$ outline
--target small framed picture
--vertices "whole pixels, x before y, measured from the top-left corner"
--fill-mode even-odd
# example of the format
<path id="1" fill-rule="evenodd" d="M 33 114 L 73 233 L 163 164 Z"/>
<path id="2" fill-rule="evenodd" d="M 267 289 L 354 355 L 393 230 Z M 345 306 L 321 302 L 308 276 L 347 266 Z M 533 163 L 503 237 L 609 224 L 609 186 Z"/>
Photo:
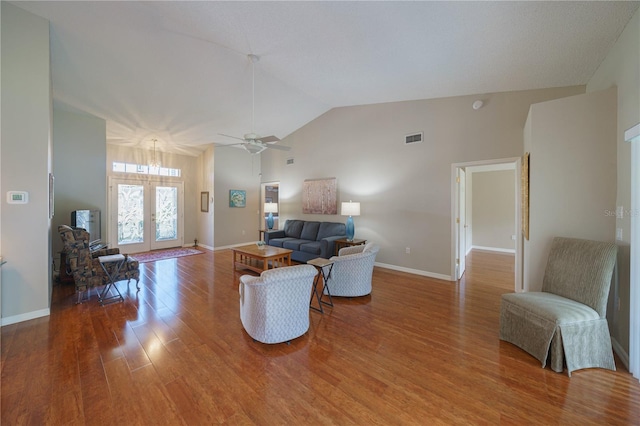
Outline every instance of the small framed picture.
<path id="1" fill-rule="evenodd" d="M 201 212 L 208 212 L 209 210 L 209 193 L 208 191 L 204 191 L 202 192 L 201 193 Z"/>
<path id="2" fill-rule="evenodd" d="M 246 205 L 246 190 L 229 190 L 229 207 L 238 208 L 236 207 L 244 208 Z"/>

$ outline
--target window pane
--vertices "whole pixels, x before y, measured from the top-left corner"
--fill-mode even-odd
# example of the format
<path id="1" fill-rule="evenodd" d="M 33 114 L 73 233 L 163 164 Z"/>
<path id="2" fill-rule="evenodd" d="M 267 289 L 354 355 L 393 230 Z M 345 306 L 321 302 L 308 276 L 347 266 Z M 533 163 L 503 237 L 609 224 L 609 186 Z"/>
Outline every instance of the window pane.
<path id="1" fill-rule="evenodd" d="M 130 185 L 118 184 L 118 245 L 134 243 L 140 243 L 144 241 L 144 187 L 141 185 Z"/>
<path id="2" fill-rule="evenodd" d="M 178 196 L 177 188 L 173 187 L 158 187 L 156 189 L 156 241 L 170 240 L 177 239 L 177 194 Z"/>

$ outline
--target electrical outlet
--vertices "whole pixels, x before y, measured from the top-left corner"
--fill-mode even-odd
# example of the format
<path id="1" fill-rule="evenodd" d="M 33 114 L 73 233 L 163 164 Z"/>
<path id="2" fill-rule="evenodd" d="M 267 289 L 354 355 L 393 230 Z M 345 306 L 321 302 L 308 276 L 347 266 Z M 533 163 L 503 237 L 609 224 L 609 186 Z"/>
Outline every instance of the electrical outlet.
<path id="1" fill-rule="evenodd" d="M 514 242 L 516 240 L 516 236 L 517 235 L 513 234 L 512 233 L 511 238 Z"/>
<path id="2" fill-rule="evenodd" d="M 410 254 L 411 250 L 410 247 L 406 247 L 405 252 L 407 253 L 405 254 Z"/>
<path id="3" fill-rule="evenodd" d="M 623 239 L 623 232 L 622 228 L 616 228 L 616 240 L 618 241 L 622 241 Z"/>
<path id="4" fill-rule="evenodd" d="M 246 233 L 244 229 L 243 228 L 242 232 L 243 237 Z"/>

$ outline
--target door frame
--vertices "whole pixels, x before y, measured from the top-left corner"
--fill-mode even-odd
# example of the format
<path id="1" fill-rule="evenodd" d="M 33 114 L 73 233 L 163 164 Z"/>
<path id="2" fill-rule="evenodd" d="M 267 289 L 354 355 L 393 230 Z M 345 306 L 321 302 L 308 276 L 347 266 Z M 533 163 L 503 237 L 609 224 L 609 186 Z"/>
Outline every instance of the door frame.
<path id="1" fill-rule="evenodd" d="M 117 236 L 113 227 L 114 219 L 113 215 L 118 213 L 112 203 L 113 197 L 114 181 L 125 181 L 137 184 L 148 185 L 179 185 L 178 204 L 179 211 L 178 218 L 178 232 L 179 236 L 177 240 L 178 246 L 184 247 L 184 181 L 182 180 L 167 178 L 160 176 L 157 178 L 136 179 L 135 177 L 109 176 L 108 180 L 107 213 L 108 211 L 107 228 L 107 235 L 109 240 Z M 109 241 L 109 246 L 114 247 L 118 247 L 123 253 L 128 252 L 120 247 L 116 243 Z M 150 241 L 148 246 L 151 247 Z"/>
<path id="2" fill-rule="evenodd" d="M 631 180 L 630 219 L 630 300 L 629 313 L 630 317 L 629 332 L 629 370 L 633 377 L 640 380 L 640 259 L 640 148 L 640 123 L 625 132 L 625 140 L 631 144 Z"/>
<path id="3" fill-rule="evenodd" d="M 459 173 L 459 169 L 465 169 L 468 167 L 497 165 L 509 163 L 515 165 L 515 200 L 516 230 L 514 287 L 514 291 L 519 292 L 524 291 L 523 284 L 523 243 L 521 216 L 521 193 L 520 189 L 521 157 L 512 157 L 510 158 L 457 163 L 452 163 L 451 168 L 451 276 L 452 280 L 456 282 L 457 274 L 456 262 L 457 256 L 466 256 L 466 252 L 460 253 L 457 240 L 460 224 L 456 223 L 459 193 L 458 189 L 457 180 Z M 461 251 L 465 251 L 464 247 Z"/>

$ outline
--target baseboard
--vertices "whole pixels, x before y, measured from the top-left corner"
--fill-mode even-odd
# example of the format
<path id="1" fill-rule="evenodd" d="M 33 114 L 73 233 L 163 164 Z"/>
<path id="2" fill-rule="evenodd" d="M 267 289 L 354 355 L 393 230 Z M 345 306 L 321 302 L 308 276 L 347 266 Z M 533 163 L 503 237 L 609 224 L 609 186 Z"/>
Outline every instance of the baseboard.
<path id="1" fill-rule="evenodd" d="M 388 264 L 383 263 L 375 262 L 375 266 L 382 268 L 389 269 L 397 271 L 404 272 L 417 275 L 424 276 L 441 280 L 450 281 L 454 281 L 450 275 L 439 274 L 426 271 L 409 268 Z"/>
<path id="2" fill-rule="evenodd" d="M 473 245 L 471 248 L 473 250 L 477 249 L 478 250 L 495 252 L 504 253 L 515 254 L 515 249 L 508 249 L 492 247 L 480 246 Z"/>
<path id="3" fill-rule="evenodd" d="M 628 354 L 615 338 L 612 337 L 611 339 L 614 352 L 616 353 L 625 366 L 628 371 L 629 371 L 629 356 Z"/>
<path id="4" fill-rule="evenodd" d="M 212 248 L 213 251 L 218 251 L 227 249 L 231 249 L 237 247 L 244 246 L 252 244 L 252 242 L 245 242 L 243 243 L 239 243 L 225 246 L 221 246 Z M 255 244 L 255 240 L 253 243 Z"/>
<path id="5" fill-rule="evenodd" d="M 213 247 L 211 247 L 207 245 L 201 244 L 199 244 L 195 247 L 191 245 L 185 246 L 182 247 L 189 248 L 195 248 L 199 247 L 207 249 L 212 251 L 214 250 Z"/>
<path id="6" fill-rule="evenodd" d="M 30 312 L 13 316 L 7 317 L 1 319 L 1 325 L 3 326 L 30 320 L 50 315 L 50 308 Z"/>

